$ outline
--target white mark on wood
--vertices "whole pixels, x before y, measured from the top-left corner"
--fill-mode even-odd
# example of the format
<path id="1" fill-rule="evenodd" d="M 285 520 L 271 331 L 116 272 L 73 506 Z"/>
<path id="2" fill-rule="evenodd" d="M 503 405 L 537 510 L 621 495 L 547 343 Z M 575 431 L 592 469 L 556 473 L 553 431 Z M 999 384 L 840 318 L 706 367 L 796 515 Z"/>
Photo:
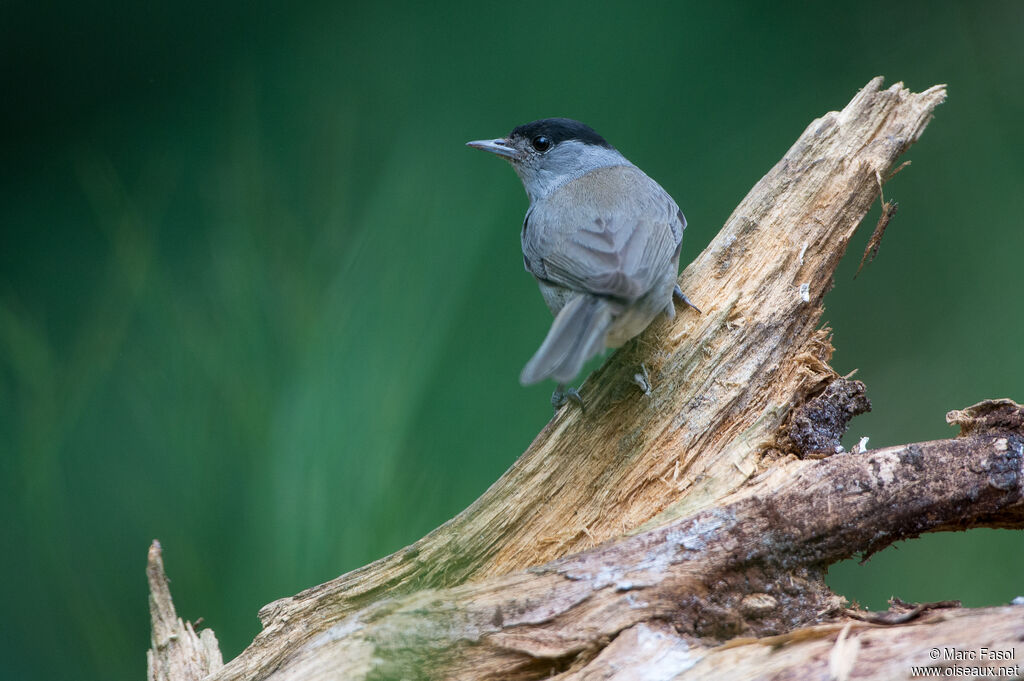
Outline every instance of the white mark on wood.
<path id="1" fill-rule="evenodd" d="M 746 596 L 740 601 L 740 612 L 749 617 L 763 617 L 774 611 L 778 608 L 778 601 L 771 595 L 764 593 L 753 593 Z"/>
<path id="2" fill-rule="evenodd" d="M 670 637 L 664 633 L 653 629 L 641 622 L 636 628 L 637 642 L 636 650 L 639 654 L 634 658 L 641 662 L 631 670 L 640 673 L 634 678 L 642 678 L 651 681 L 667 681 L 678 678 L 679 674 L 694 666 L 700 658 L 690 654 L 688 644 L 680 638 Z"/>
<path id="3" fill-rule="evenodd" d="M 733 464 L 737 471 L 746 477 L 751 477 L 756 470 L 753 464 L 746 470 L 742 467 L 740 462 L 734 461 Z"/>
<path id="4" fill-rule="evenodd" d="M 829 669 L 831 678 L 837 681 L 848 681 L 860 649 L 860 641 L 858 637 L 848 638 L 852 623 L 848 623 L 840 633 L 829 655 Z"/>
<path id="5" fill-rule="evenodd" d="M 892 451 L 885 451 L 873 457 L 873 461 L 878 464 L 877 475 L 877 479 L 884 485 L 890 484 L 895 480 L 896 472 L 900 465 L 899 453 Z"/>
<path id="6" fill-rule="evenodd" d="M 799 287 L 799 293 L 800 297 L 803 302 L 810 302 L 809 283 L 802 283 Z"/>
<path id="7" fill-rule="evenodd" d="M 802 267 L 804 263 L 804 257 L 806 252 L 808 248 L 808 243 L 804 242 L 802 247 L 799 253 L 799 263 Z"/>
<path id="8" fill-rule="evenodd" d="M 310 648 L 314 649 L 329 643 L 347 638 L 360 631 L 365 627 L 360 618 L 359 613 L 356 614 L 346 617 L 316 638 L 310 644 Z"/>
<path id="9" fill-rule="evenodd" d="M 686 552 L 702 552 L 708 545 L 716 540 L 718 530 L 724 525 L 735 520 L 730 513 L 720 512 L 694 523 L 683 530 L 677 530 L 666 533 L 665 540 L 647 551 L 642 560 L 629 568 L 629 573 L 634 576 L 628 583 L 631 589 L 649 586 L 657 583 L 670 569 L 672 565 L 687 560 Z M 560 572 L 569 579 L 589 582 L 591 589 L 599 589 L 611 586 L 618 587 L 627 583 L 625 568 L 615 565 L 602 564 L 597 566 L 587 563 L 585 553 L 582 558 L 568 563 Z M 634 575 L 644 575 L 639 581 Z"/>
<path id="10" fill-rule="evenodd" d="M 626 597 L 626 601 L 631 609 L 641 609 L 648 608 L 650 604 L 646 601 L 641 601 L 636 598 L 635 594 L 629 593 Z"/>

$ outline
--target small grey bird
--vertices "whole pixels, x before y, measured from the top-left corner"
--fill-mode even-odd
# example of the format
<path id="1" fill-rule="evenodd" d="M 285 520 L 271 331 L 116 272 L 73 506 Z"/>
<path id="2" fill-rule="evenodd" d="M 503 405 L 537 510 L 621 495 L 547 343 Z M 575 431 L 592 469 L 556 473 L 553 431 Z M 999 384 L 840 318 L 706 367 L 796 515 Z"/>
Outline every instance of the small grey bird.
<path id="1" fill-rule="evenodd" d="M 550 377 L 559 384 L 551 399 L 556 409 L 570 397 L 582 405 L 576 390 L 565 390 L 587 360 L 608 348 L 618 347 L 644 330 L 660 312 L 675 317 L 673 295 L 695 309 L 676 284 L 685 217 L 669 194 L 587 125 L 567 118 L 547 118 L 516 127 L 506 138 L 468 142 L 468 146 L 495 154 L 509 161 L 522 181 L 530 202 L 523 224 L 521 238 L 525 269 L 534 276 L 555 319 L 543 343 L 523 369 L 519 380 L 526 386 Z M 644 378 L 637 381 L 647 391 Z"/>

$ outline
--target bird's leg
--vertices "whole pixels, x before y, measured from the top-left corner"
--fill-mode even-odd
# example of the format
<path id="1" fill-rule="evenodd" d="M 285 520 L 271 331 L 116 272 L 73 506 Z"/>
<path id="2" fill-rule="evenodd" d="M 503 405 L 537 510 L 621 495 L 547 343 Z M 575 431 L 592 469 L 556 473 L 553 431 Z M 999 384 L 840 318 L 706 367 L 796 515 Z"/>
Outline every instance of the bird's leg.
<path id="1" fill-rule="evenodd" d="M 647 368 L 644 364 L 641 364 L 642 373 L 636 373 L 633 377 L 633 382 L 637 384 L 643 392 L 645 396 L 650 396 L 651 390 L 650 380 Z"/>
<path id="2" fill-rule="evenodd" d="M 695 310 L 700 314 L 703 312 L 693 304 L 682 291 L 678 284 L 676 284 L 673 291 L 673 297 L 678 300 L 682 303 L 690 307 Z"/>
<path id="3" fill-rule="evenodd" d="M 568 401 L 572 401 L 579 405 L 582 412 L 584 409 L 584 405 L 581 397 L 576 388 L 566 388 L 565 384 L 559 383 L 552 395 L 551 400 L 551 404 L 556 411 Z"/>

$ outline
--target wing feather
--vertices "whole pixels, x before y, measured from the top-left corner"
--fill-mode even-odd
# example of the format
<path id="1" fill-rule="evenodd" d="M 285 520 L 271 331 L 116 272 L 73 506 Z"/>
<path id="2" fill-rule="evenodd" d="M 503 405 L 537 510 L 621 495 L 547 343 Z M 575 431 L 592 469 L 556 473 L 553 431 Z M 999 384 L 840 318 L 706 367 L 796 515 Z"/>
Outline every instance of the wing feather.
<path id="1" fill-rule="evenodd" d="M 544 201 L 549 205 L 533 207 L 522 235 L 524 259 L 528 269 L 538 278 L 569 289 L 630 301 L 637 300 L 661 281 L 665 270 L 676 256 L 686 222 L 680 223 L 681 213 L 669 195 L 655 182 L 634 166 L 617 166 L 596 170 L 567 184 Z M 629 192 L 622 191 L 623 186 L 631 187 Z"/>

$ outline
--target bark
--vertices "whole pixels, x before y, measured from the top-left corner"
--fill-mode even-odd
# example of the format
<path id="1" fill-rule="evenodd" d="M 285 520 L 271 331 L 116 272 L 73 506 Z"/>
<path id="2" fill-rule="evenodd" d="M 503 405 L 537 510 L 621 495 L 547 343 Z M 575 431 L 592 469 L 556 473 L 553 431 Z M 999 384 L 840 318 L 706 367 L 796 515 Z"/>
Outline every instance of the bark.
<path id="1" fill-rule="evenodd" d="M 884 628 L 854 622 L 810 627 L 783 636 L 739 640 L 712 650 L 690 648 L 685 639 L 663 624 L 638 624 L 621 635 L 584 669 L 557 677 L 563 681 L 647 681 L 656 680 L 717 681 L 724 679 L 770 679 L 774 681 L 842 680 L 891 681 L 927 678 L 930 674 L 921 667 L 936 669 L 935 677 L 984 678 L 990 669 L 1001 677 L 1019 678 L 1021 673 L 1021 606 L 935 613 L 908 627 Z"/>
<path id="2" fill-rule="evenodd" d="M 684 642 L 690 659 L 708 656 L 710 648 L 735 638 L 775 636 L 843 614 L 842 603 L 823 583 L 824 570 L 831 563 L 933 530 L 1024 526 L 1024 428 L 981 431 L 967 437 L 887 448 L 866 455 L 847 453 L 820 460 L 795 460 L 775 467 L 718 505 L 635 535 L 525 571 L 440 590 L 430 589 L 383 600 L 344 619 L 299 648 L 273 679 L 533 679 L 573 668 L 577 678 L 587 678 L 592 657 L 624 631 L 645 623 Z M 1016 611 L 1012 636 L 1024 636 L 1024 606 Z M 992 642 L 1012 649 L 1015 637 Z M 1024 414 L 1020 405 L 1011 406 L 1016 415 Z"/>
<path id="3" fill-rule="evenodd" d="M 673 321 L 661 320 L 609 359 L 580 389 L 587 409 L 562 408 L 515 464 L 467 510 L 408 548 L 325 584 L 266 606 L 260 613 L 265 629 L 247 650 L 210 678 L 220 680 L 291 678 L 542 678 L 555 671 L 571 678 L 599 678 L 639 649 L 627 641 L 666 642 L 664 656 L 678 662 L 669 676 L 727 653 L 713 646 L 738 636 L 778 636 L 841 615 L 839 599 L 820 580 L 827 564 L 926 531 L 980 526 L 1020 526 L 1021 434 L 1012 424 L 981 428 L 968 438 L 799 462 L 791 456 L 833 452 L 850 417 L 867 407 L 861 385 L 839 379 L 827 363 L 832 351 L 828 331 L 818 328 L 825 293 L 850 237 L 877 196 L 893 163 L 920 135 L 946 94 L 942 85 L 915 95 L 898 84 L 882 91 L 878 77 L 841 110 L 814 121 L 780 162 L 752 189 L 712 242 L 682 274 L 679 283 L 704 314 L 682 309 Z M 800 645 L 835 637 L 833 629 L 813 628 Z M 651 391 L 645 396 L 630 379 L 644 367 Z M 859 623 L 848 641 L 868 636 L 867 624 Z M 1020 411 L 1012 402 L 982 409 Z M 693 655 L 681 657 L 676 641 Z"/>

